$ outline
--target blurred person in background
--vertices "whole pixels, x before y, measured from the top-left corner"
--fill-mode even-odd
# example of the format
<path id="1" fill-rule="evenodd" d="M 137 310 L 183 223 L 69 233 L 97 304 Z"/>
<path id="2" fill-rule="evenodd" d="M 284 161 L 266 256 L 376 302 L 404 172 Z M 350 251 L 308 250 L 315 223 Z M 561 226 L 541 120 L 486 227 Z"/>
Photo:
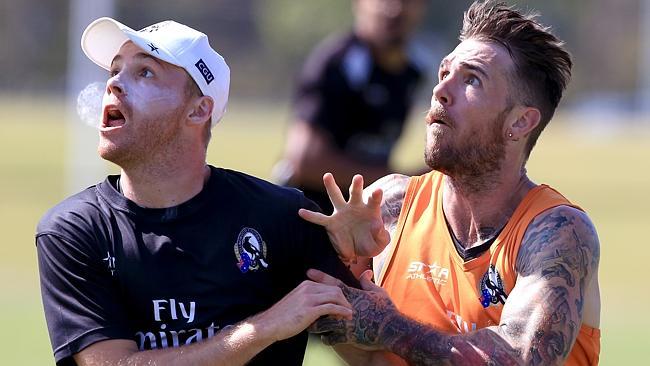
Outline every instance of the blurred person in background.
<path id="1" fill-rule="evenodd" d="M 529 14 L 523 14 L 501 2 L 475 2 L 465 14 L 458 47 L 442 60 L 426 121 L 427 138 L 424 160 L 434 171 L 414 178 L 396 174 L 382 178 L 363 191 L 363 177 L 355 176 L 347 203 L 329 173 L 323 178 L 336 211 L 331 217 L 301 210 L 301 217 L 325 226 L 340 255 L 363 266 L 374 256 L 375 285 L 371 280 L 372 270 L 361 274 L 362 290 L 350 289 L 333 278 L 317 271 L 307 273 L 314 281 L 341 287 L 356 311 L 352 320 L 323 319 L 310 329 L 329 344 L 339 344 L 337 349 L 352 364 L 365 364 L 544 365 L 597 365 L 600 351 L 599 241 L 594 225 L 584 211 L 548 185 L 531 182 L 524 168 L 536 141 L 553 116 L 571 76 L 572 61 L 562 42 Z"/>
<path id="2" fill-rule="evenodd" d="M 222 57 L 212 49 L 205 34 L 170 20 L 136 31 L 110 18 L 100 18 L 88 26 L 82 37 L 82 49 L 91 60 L 109 72 L 102 104 L 103 115 L 99 132 L 99 156 L 120 166 L 122 172 L 63 201 L 44 215 L 37 228 L 36 238 L 42 297 L 56 364 L 103 365 L 175 364 L 183 365 L 302 364 L 307 338 L 305 328 L 321 315 L 351 316 L 350 306 L 339 288 L 304 281 L 307 268 L 314 267 L 359 284 L 340 261 L 323 229 L 298 218 L 297 209 L 317 207 L 296 190 L 279 187 L 246 174 L 206 165 L 206 153 L 213 125 L 223 117 L 228 97 L 230 70 Z"/>
<path id="3" fill-rule="evenodd" d="M 278 183 L 299 188 L 328 214 L 332 212 L 331 204 L 322 185 L 323 174 L 328 171 L 334 173 L 342 184 L 349 185 L 354 174 L 359 172 L 369 179 L 374 180 L 395 171 L 389 166 L 390 156 L 402 132 L 414 100 L 416 88 L 423 77 L 423 60 L 418 60 L 416 50 L 410 42 L 410 37 L 426 11 L 426 0 L 351 0 L 355 19 L 353 30 L 345 34 L 328 38 L 317 47 L 308 58 L 299 77 L 293 101 L 293 120 L 288 131 L 283 159 L 274 167 L 273 176 Z"/>

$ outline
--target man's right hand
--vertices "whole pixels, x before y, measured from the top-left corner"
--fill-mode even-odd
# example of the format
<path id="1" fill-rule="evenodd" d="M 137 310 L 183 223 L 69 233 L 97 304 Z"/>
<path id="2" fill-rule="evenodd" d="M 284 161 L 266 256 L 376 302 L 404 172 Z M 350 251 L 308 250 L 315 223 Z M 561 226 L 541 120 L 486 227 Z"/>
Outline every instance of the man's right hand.
<path id="1" fill-rule="evenodd" d="M 139 351 L 134 340 L 116 339 L 100 341 L 91 345 L 74 355 L 75 363 L 82 366 L 123 365 L 134 365 L 145 364 L 168 365 L 186 364 L 191 365 L 244 365 L 265 348 L 277 341 L 289 338 L 304 330 L 322 316 L 328 315 L 336 319 L 352 319 L 352 307 L 343 294 L 341 287 L 333 285 L 306 280 L 266 311 L 246 319 L 230 327 L 226 327 L 207 340 L 179 347 L 173 347 L 143 351 Z"/>
<path id="2" fill-rule="evenodd" d="M 383 191 L 376 188 L 364 201 L 363 192 L 363 176 L 355 175 L 350 186 L 350 199 L 346 202 L 331 173 L 326 173 L 323 178 L 324 184 L 334 208 L 334 213 L 330 216 L 304 209 L 299 210 L 300 217 L 307 221 L 325 227 L 331 241 L 339 255 L 344 262 L 356 262 L 356 257 L 373 257 L 379 254 L 388 244 L 390 240 L 389 232 L 385 229 L 381 211 L 381 207 Z"/>
<path id="3" fill-rule="evenodd" d="M 274 342 L 289 338 L 304 330 L 322 316 L 328 315 L 337 318 L 352 319 L 353 312 L 352 306 L 345 297 L 340 286 L 319 283 L 309 280 L 305 280 L 293 290 L 269 309 L 252 317 L 248 320 L 253 326 L 258 327 L 262 337 L 269 337 Z"/>

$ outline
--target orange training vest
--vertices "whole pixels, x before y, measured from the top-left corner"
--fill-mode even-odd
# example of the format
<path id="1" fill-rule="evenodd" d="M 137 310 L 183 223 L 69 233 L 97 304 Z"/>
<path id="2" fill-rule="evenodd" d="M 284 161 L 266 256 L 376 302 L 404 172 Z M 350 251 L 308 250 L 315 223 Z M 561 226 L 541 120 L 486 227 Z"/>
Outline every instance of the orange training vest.
<path id="1" fill-rule="evenodd" d="M 543 211 L 561 204 L 578 208 L 556 191 L 545 185 L 538 186 L 529 191 L 491 247 L 477 258 L 464 262 L 454 246 L 444 218 L 442 206 L 442 187 L 443 174 L 436 171 L 410 179 L 395 234 L 393 238 L 394 244 L 379 275 L 379 284 L 385 288 L 399 310 L 411 318 L 429 324 L 439 331 L 450 333 L 468 332 L 481 328 L 499 324 L 504 300 L 513 288 L 517 278 L 515 266 L 518 251 L 526 230 L 531 221 Z M 598 365 L 600 349 L 600 330 L 583 325 L 567 360 L 566 365 Z"/>

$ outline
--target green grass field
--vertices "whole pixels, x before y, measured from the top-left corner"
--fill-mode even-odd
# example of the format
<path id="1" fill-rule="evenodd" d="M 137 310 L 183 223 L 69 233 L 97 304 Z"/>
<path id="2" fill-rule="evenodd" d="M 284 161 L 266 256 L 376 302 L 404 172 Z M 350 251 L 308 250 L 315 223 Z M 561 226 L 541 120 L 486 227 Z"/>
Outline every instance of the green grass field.
<path id="1" fill-rule="evenodd" d="M 650 241 L 644 232 L 649 223 L 650 188 L 650 129 L 629 128 L 596 130 L 591 121 L 583 120 L 579 127 L 564 125 L 573 117 L 559 116 L 542 136 L 528 166 L 529 175 L 537 182 L 545 182 L 555 187 L 587 211 L 596 225 L 601 239 L 601 256 L 600 277 L 602 300 L 602 347 L 601 360 L 603 365 L 636 364 L 642 363 L 650 345 L 650 318 L 646 314 L 650 300 L 649 271 L 645 266 L 650 259 Z M 0 365 L 44 365 L 53 363 L 50 346 L 41 306 L 33 233 L 38 219 L 48 208 L 64 198 L 66 136 L 63 104 L 50 101 L 0 98 L 0 107 L 3 112 L 0 118 L 0 227 L 3 239 L 0 249 Z M 286 119 L 285 106 L 262 105 L 250 102 L 232 105 L 223 122 L 213 130 L 213 139 L 209 154 L 210 164 L 236 169 L 268 179 L 272 165 L 281 153 Z M 418 167 L 422 159 L 423 133 L 419 116 L 415 116 L 395 159 L 396 167 Z M 305 365 L 334 365 L 336 361 L 325 347 L 314 344 L 308 348 Z M 89 158 L 103 164 L 89 151 Z M 107 172 L 116 170 L 106 165 Z"/>

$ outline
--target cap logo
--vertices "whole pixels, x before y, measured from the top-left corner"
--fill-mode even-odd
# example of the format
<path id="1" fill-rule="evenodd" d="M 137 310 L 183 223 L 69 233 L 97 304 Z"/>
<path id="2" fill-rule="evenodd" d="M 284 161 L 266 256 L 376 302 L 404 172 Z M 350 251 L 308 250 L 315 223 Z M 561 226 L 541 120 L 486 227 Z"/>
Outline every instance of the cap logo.
<path id="1" fill-rule="evenodd" d="M 197 63 L 194 65 L 197 67 L 201 74 L 204 78 L 207 84 L 211 84 L 209 83 L 214 80 L 214 76 L 213 75 L 207 66 L 202 59 L 199 59 Z"/>
<path id="2" fill-rule="evenodd" d="M 153 32 L 157 31 L 162 27 L 167 25 L 171 23 L 171 21 L 162 21 L 164 22 L 157 23 L 144 28 L 139 31 L 140 32 Z"/>
<path id="3" fill-rule="evenodd" d="M 158 47 L 156 47 L 153 43 L 149 43 L 148 45 L 150 48 L 152 53 L 153 52 L 155 51 L 158 55 L 159 54 Z"/>

